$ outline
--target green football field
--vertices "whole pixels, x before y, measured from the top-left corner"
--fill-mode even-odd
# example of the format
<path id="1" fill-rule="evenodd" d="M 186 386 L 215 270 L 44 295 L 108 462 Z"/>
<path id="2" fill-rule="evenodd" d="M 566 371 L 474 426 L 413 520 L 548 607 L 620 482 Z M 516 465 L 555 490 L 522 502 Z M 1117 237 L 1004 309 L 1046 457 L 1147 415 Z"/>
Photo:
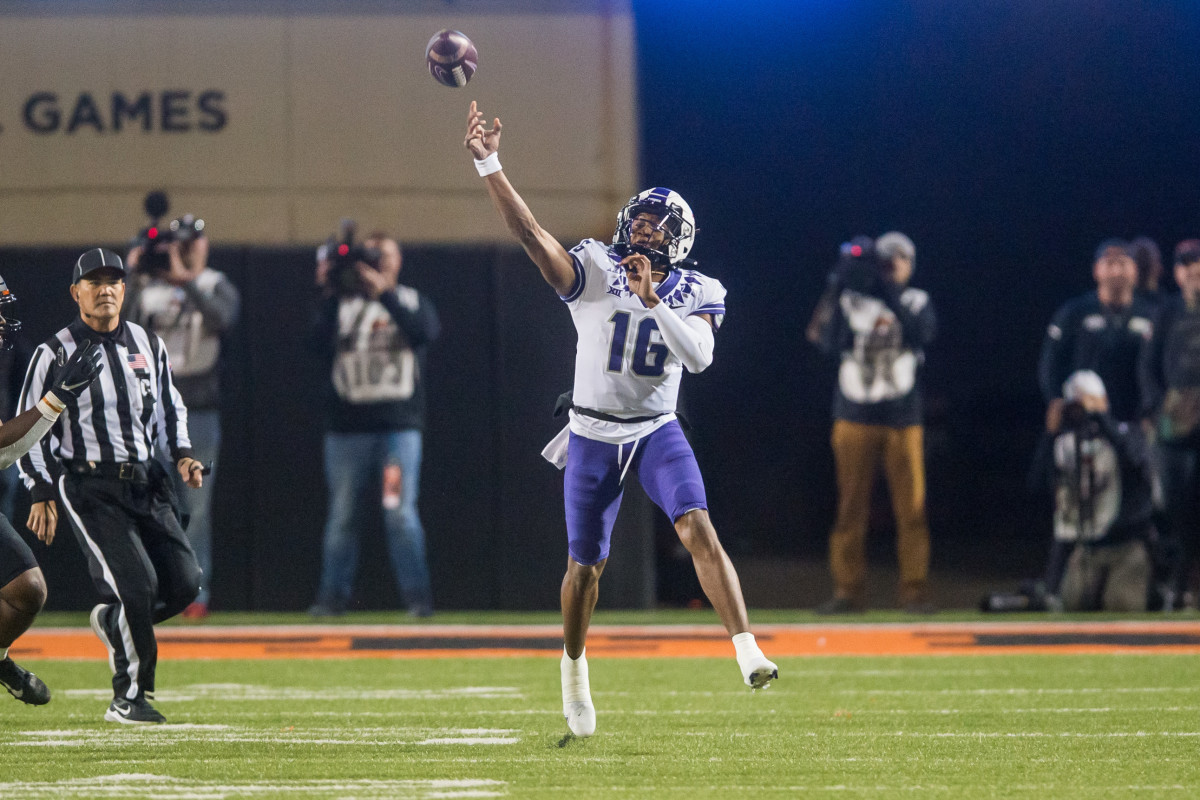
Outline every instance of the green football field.
<path id="1" fill-rule="evenodd" d="M 107 666 L 103 661 L 27 661 L 55 691 L 51 704 L 34 709 L 0 694 L 0 798 L 560 798 L 709 797 L 1192 798 L 1200 795 L 1200 663 L 1196 656 L 1155 654 L 848 657 L 778 658 L 782 677 L 766 691 L 750 693 L 731 658 L 608 659 L 594 653 L 589 660 L 599 728 L 591 740 L 569 739 L 562 716 L 556 658 L 161 661 L 156 705 L 170 720 L 166 726 L 126 727 L 101 721 L 109 698 Z"/>

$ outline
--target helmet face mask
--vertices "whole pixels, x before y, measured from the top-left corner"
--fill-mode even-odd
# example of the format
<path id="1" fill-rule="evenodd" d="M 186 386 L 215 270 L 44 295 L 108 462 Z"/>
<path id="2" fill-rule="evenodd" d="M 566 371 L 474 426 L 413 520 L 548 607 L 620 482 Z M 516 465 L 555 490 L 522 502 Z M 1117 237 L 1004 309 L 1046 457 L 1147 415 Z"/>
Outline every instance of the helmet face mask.
<path id="1" fill-rule="evenodd" d="M 13 336 L 21 329 L 21 322 L 5 314 L 5 307 L 15 302 L 16 298 L 8 288 L 3 278 L 0 276 L 0 350 L 11 350 L 15 344 Z"/>
<path id="2" fill-rule="evenodd" d="M 666 188 L 658 187 L 646 190 L 631 198 L 617 215 L 617 223 L 612 242 L 616 250 L 623 255 L 634 251 L 650 256 L 654 265 L 666 268 L 675 268 L 686 259 L 694 243 L 696 229 L 694 217 L 689 206 L 678 193 Z M 660 219 L 655 228 L 664 234 L 663 244 L 653 250 L 645 246 L 632 244 L 632 228 L 639 215 L 644 213 L 654 215 Z"/>

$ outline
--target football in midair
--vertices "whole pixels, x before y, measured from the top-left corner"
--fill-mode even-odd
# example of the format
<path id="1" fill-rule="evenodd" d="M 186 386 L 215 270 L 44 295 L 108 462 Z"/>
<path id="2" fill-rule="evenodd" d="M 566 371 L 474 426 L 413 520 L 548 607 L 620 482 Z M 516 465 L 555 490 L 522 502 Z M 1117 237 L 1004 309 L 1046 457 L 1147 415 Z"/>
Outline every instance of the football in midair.
<path id="1" fill-rule="evenodd" d="M 426 51 L 426 58 L 430 74 L 441 84 L 451 87 L 464 87 L 473 75 L 477 67 L 478 55 L 476 47 L 468 37 L 457 30 L 445 29 L 435 34 L 429 41 Z"/>

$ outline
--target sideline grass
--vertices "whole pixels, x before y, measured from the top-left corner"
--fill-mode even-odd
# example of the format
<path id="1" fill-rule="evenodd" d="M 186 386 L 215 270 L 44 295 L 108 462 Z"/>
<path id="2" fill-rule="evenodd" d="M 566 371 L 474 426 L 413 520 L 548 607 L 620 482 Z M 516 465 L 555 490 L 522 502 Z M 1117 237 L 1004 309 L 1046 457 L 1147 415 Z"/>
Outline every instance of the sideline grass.
<path id="1" fill-rule="evenodd" d="M 590 740 L 565 740 L 555 659 L 162 662 L 157 704 L 172 724 L 148 729 L 105 724 L 107 669 L 103 662 L 29 662 L 56 693 L 49 706 L 34 709 L 0 696 L 0 797 L 260 798 L 265 797 L 411 798 L 440 797 L 586 798 L 833 797 L 1059 798 L 1194 797 L 1200 787 L 1200 663 L 1195 657 L 1162 655 L 781 658 L 782 679 L 765 692 L 752 693 L 742 685 L 733 659 L 590 659 L 599 730 Z"/>

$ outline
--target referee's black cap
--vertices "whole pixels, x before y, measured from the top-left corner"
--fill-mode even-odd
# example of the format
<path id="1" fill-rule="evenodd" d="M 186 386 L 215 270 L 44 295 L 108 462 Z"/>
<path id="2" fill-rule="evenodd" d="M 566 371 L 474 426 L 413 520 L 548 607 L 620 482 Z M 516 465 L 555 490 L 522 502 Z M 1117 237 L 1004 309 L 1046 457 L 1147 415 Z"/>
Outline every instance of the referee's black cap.
<path id="1" fill-rule="evenodd" d="M 120 257 L 112 251 L 102 248 L 93 248 L 82 254 L 76 262 L 73 272 L 72 284 L 76 284 L 83 278 L 96 270 L 107 269 L 117 271 L 123 280 L 127 272 Z"/>

